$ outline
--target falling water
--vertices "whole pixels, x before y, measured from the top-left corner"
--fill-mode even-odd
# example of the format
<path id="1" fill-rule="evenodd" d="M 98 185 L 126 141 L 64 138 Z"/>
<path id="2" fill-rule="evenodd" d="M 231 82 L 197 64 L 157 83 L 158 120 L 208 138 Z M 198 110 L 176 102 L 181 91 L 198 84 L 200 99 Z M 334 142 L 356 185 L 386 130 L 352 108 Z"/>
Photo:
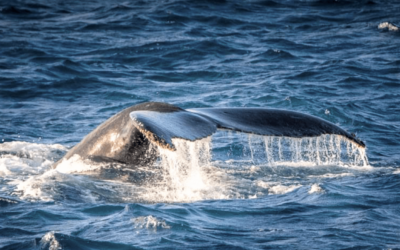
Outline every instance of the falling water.
<path id="1" fill-rule="evenodd" d="M 160 201 L 174 202 L 191 201 L 207 199 L 220 199 L 236 197 L 242 197 L 233 194 L 232 190 L 237 189 L 237 181 L 228 176 L 222 169 L 215 167 L 216 163 L 214 155 L 215 151 L 211 142 L 211 136 L 194 142 L 179 139 L 172 139 L 177 151 L 158 148 L 160 155 L 156 167 L 159 171 L 160 178 L 152 181 L 145 187 L 146 191 L 141 193 L 141 198 L 147 201 Z M 360 167 L 368 165 L 368 160 L 364 149 L 357 146 L 352 142 L 340 136 L 334 135 L 325 135 L 318 137 L 296 138 L 269 136 L 247 135 L 240 133 L 224 132 L 225 134 L 219 138 L 217 137 L 214 144 L 218 146 L 222 142 L 218 139 L 223 138 L 229 142 L 223 145 L 231 144 L 230 149 L 237 147 L 241 148 L 241 158 L 247 158 L 251 165 L 267 166 L 327 166 L 331 165 Z M 232 155 L 232 152 L 225 152 L 228 157 Z M 240 168 L 236 163 L 234 168 Z"/>
<path id="2" fill-rule="evenodd" d="M 206 138 L 193 142 L 180 139 L 172 139 L 177 151 L 172 151 L 162 148 L 158 148 L 160 155 L 159 160 L 156 164 L 160 172 L 160 179 L 151 182 L 145 187 L 146 191 L 140 194 L 140 198 L 149 201 L 156 201 L 175 202 L 192 201 L 206 199 L 223 199 L 228 197 L 221 192 L 224 184 L 215 183 L 216 172 L 209 170 L 213 168 L 211 165 L 211 137 Z"/>
<path id="3" fill-rule="evenodd" d="M 254 145 L 262 145 L 264 148 L 266 162 L 271 165 L 285 163 L 312 163 L 316 165 L 337 165 L 366 166 L 368 165 L 368 161 L 365 150 L 342 136 L 336 135 L 324 135 L 317 137 L 294 138 L 270 136 L 258 136 L 250 135 L 248 141 L 251 149 L 254 150 Z"/>
<path id="4" fill-rule="evenodd" d="M 332 165 L 341 166 L 364 167 L 369 166 L 365 148 L 360 147 L 355 143 L 340 135 L 324 135 L 317 137 L 309 137 L 297 138 L 277 136 L 263 136 L 259 135 L 238 133 L 229 131 L 220 131 L 213 138 L 213 154 L 213 160 L 217 160 L 226 161 L 226 156 L 231 159 L 256 165 L 271 166 L 283 165 L 290 166 L 321 166 Z M 225 158 L 220 156 L 225 154 Z"/>
<path id="5" fill-rule="evenodd" d="M 167 182 L 172 184 L 172 188 L 178 190 L 183 189 L 188 184 L 195 186 L 199 189 L 203 189 L 206 185 L 205 180 L 203 178 L 201 167 L 209 164 L 211 160 L 211 138 L 210 137 L 194 142 L 177 139 L 173 140 L 177 151 L 173 152 L 164 149 L 160 149 L 161 164 L 163 171 L 164 177 Z"/>

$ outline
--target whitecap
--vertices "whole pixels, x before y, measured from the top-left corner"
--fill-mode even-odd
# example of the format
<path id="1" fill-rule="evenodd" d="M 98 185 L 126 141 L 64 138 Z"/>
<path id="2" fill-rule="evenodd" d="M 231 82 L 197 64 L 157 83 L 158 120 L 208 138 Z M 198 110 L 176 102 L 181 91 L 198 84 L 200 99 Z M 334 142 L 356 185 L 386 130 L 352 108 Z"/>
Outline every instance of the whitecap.
<path id="1" fill-rule="evenodd" d="M 323 190 L 319 185 L 320 184 L 313 184 L 308 192 L 310 194 L 318 193 L 322 193 L 324 192 L 324 188 Z"/>
<path id="2" fill-rule="evenodd" d="M 151 215 L 147 216 L 142 216 L 130 219 L 133 224 L 135 229 L 150 229 L 156 231 L 158 230 L 156 229 L 169 229 L 171 228 L 165 221 L 161 219 L 157 219 L 157 218 Z"/>
<path id="3" fill-rule="evenodd" d="M 378 27 L 380 29 L 386 29 L 390 31 L 399 31 L 399 27 L 398 27 L 395 25 L 391 23 L 387 22 L 383 22 L 379 24 Z"/>
<path id="4" fill-rule="evenodd" d="M 57 250 L 62 249 L 62 247 L 60 243 L 57 240 L 54 234 L 54 231 L 46 233 L 43 237 L 42 237 L 40 241 L 40 245 L 41 249 Z"/>

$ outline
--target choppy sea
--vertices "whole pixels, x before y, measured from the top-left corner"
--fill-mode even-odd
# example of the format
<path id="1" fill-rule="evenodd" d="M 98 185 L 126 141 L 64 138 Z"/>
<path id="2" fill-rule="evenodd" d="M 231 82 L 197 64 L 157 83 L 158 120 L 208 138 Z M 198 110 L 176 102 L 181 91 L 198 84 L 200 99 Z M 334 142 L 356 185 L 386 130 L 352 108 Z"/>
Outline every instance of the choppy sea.
<path id="1" fill-rule="evenodd" d="M 400 31 L 400 2 L 379 0 L 229 1 L 191 1 L 23 0 L 2 0 L 0 8 L 0 249 L 400 249 Z M 175 141 L 181 150 L 177 153 L 160 152 L 160 159 L 150 171 L 156 178 L 145 183 L 126 178 L 126 171 L 116 172 L 112 178 L 100 178 L 95 167 L 83 161 L 70 162 L 55 170 L 50 167 L 86 135 L 109 117 L 127 107 L 147 101 L 167 102 L 183 108 L 210 107 L 261 107 L 293 110 L 323 118 L 356 135 L 367 144 L 366 151 L 355 148 L 333 136 L 295 140 L 247 135 L 223 131 L 198 142 Z"/>

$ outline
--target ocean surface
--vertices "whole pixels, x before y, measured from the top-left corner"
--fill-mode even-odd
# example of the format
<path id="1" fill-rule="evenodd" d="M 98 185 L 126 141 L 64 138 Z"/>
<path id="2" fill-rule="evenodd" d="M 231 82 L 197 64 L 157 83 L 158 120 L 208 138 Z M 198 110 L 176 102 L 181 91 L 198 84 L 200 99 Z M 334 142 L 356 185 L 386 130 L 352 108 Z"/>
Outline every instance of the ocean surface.
<path id="1" fill-rule="evenodd" d="M 273 1 L 189 1 L 23 0 L 3 1 L 0 7 L 0 249 L 346 249 L 400 249 L 400 61 L 400 1 L 369 0 Z M 291 110 L 313 115 L 329 121 L 356 135 L 366 144 L 366 151 L 334 136 L 296 139 L 249 135 L 223 131 L 197 142 L 174 140 L 179 149 L 174 153 L 162 150 L 154 168 L 137 170 L 156 177 L 140 182 L 127 176 L 125 170 L 117 171 L 106 178 L 97 174 L 106 167 L 79 160 L 71 161 L 54 170 L 50 167 L 86 135 L 109 117 L 127 107 L 147 101 L 167 102 L 182 108 L 215 107 L 261 107 Z"/>

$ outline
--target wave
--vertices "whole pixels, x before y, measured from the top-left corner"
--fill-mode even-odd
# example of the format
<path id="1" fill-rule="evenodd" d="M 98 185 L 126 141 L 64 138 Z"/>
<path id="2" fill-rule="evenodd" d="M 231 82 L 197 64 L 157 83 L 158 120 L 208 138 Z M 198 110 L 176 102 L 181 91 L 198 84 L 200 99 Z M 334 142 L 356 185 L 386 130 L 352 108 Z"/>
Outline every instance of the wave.
<path id="1" fill-rule="evenodd" d="M 322 188 L 321 187 L 319 184 L 313 184 L 308 192 L 310 194 L 316 194 L 320 193 L 318 194 L 324 193 L 324 189 Z"/>
<path id="2" fill-rule="evenodd" d="M 284 60 L 294 60 L 298 59 L 297 57 L 288 52 L 277 49 L 269 49 L 265 52 L 263 52 L 253 57 L 255 59 L 250 61 L 252 64 L 266 62 L 274 62 Z"/>
<path id="3" fill-rule="evenodd" d="M 129 250 L 134 249 L 140 249 L 142 248 L 131 246 L 133 245 L 128 244 L 114 243 L 105 241 L 97 240 L 90 240 L 83 238 L 64 234 L 53 232 L 47 232 L 43 237 L 38 240 L 38 245 L 43 249 L 55 250 L 56 249 L 61 249 L 66 246 L 76 249 L 90 250 L 91 249 L 125 249 Z"/>
<path id="4" fill-rule="evenodd" d="M 1 197 L 0 198 L 0 207 L 5 207 L 10 205 L 14 205 L 20 203 L 17 201 L 12 199 Z"/>
<path id="5" fill-rule="evenodd" d="M 27 9 L 20 8 L 12 6 L 7 6 L 9 7 L 2 8 L 1 12 L 4 14 L 28 14 L 33 13 Z"/>

